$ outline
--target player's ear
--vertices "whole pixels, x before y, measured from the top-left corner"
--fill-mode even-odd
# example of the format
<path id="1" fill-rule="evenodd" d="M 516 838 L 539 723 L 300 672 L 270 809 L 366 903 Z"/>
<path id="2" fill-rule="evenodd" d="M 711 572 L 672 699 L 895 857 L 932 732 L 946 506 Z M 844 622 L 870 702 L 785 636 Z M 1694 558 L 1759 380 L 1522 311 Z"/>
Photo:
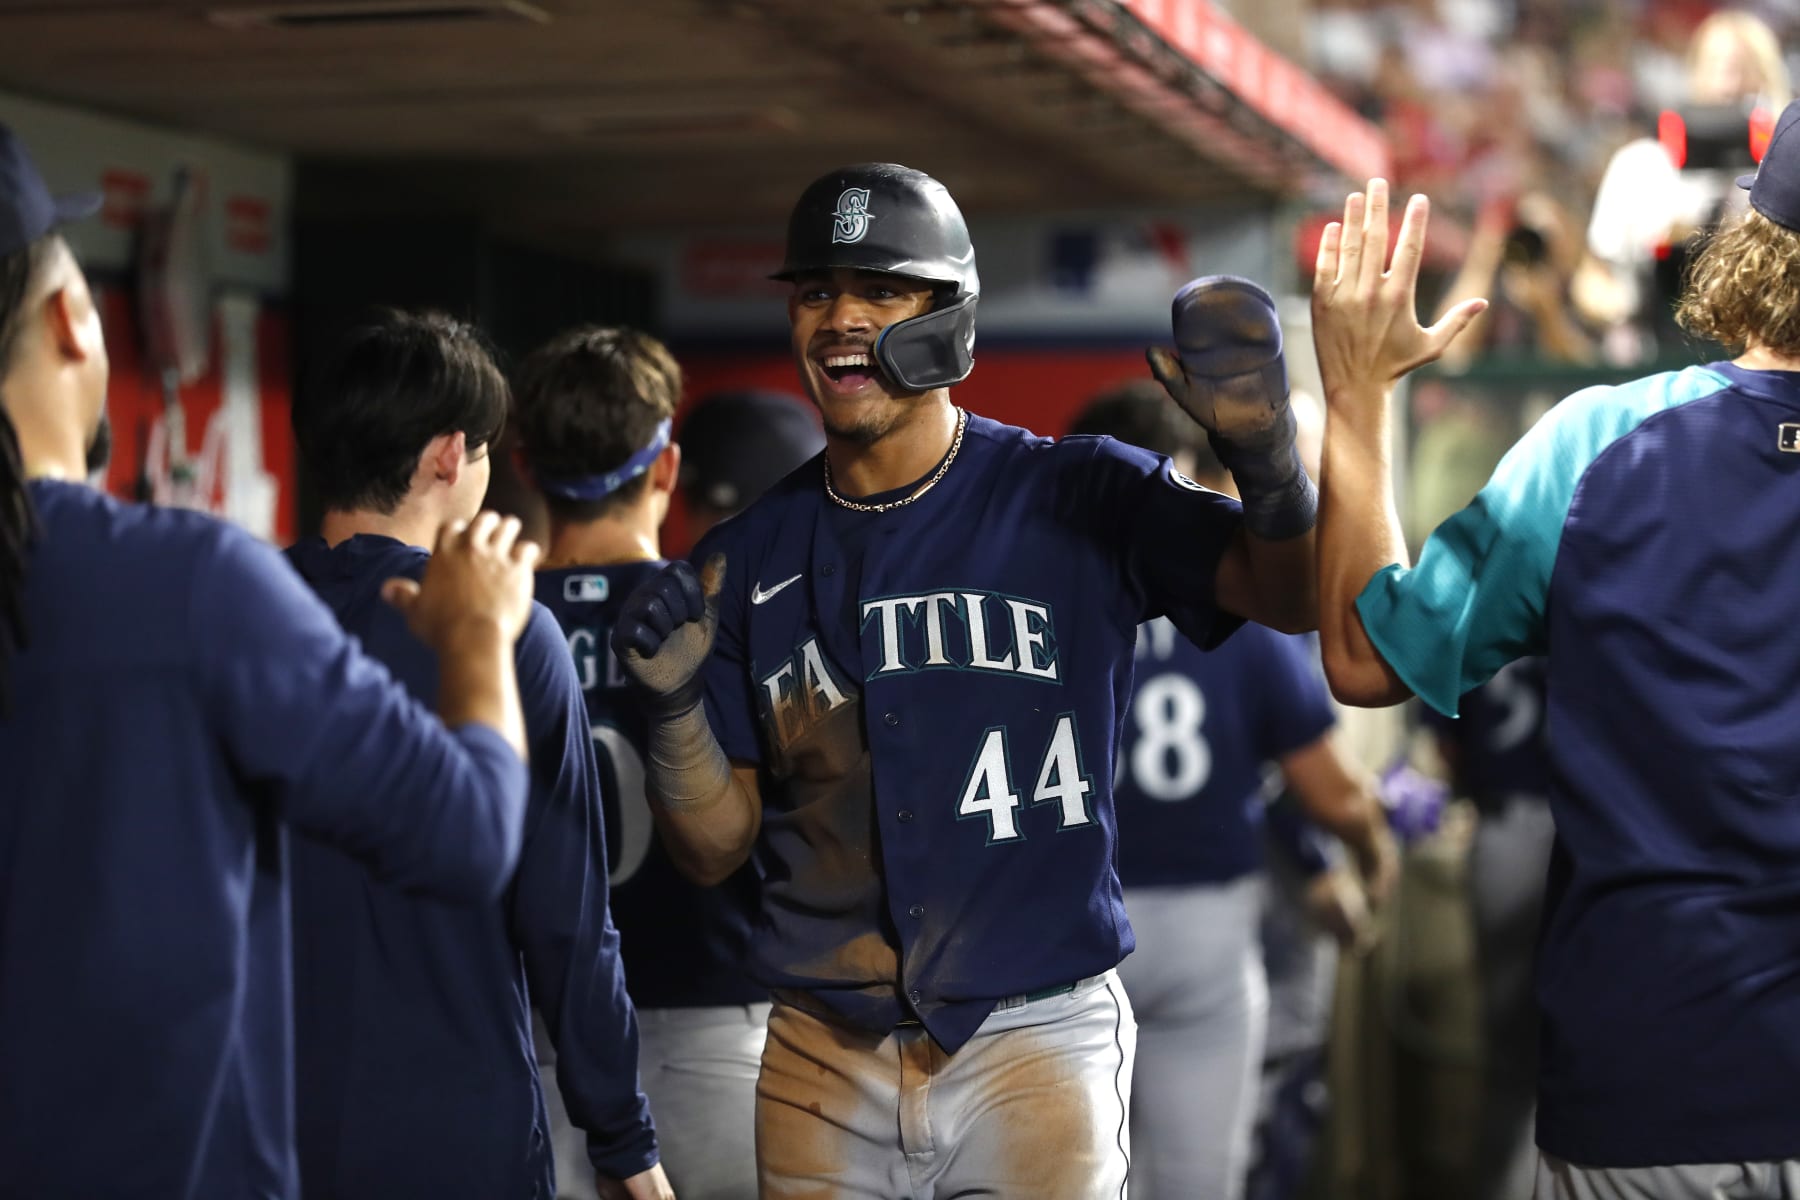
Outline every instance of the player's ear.
<path id="1" fill-rule="evenodd" d="M 673 493 L 679 479 L 681 455 L 679 445 L 672 442 L 657 456 L 650 468 L 650 487 L 655 491 L 661 493 Z"/>
<path id="2" fill-rule="evenodd" d="M 464 433 L 459 432 L 438 435 L 429 442 L 422 457 L 422 466 L 429 469 L 433 478 L 448 485 L 457 483 L 466 465 L 466 438 Z"/>
<path id="3" fill-rule="evenodd" d="M 89 347 L 82 333 L 86 322 L 85 315 L 80 309 L 80 300 L 68 286 L 58 288 L 45 297 L 43 313 L 47 327 L 62 358 L 69 362 L 83 362 L 89 355 Z"/>
<path id="4" fill-rule="evenodd" d="M 50 269 L 54 285 L 43 301 L 42 315 L 59 354 L 67 363 L 84 363 L 97 356 L 104 357 L 104 339 L 97 306 L 92 293 L 69 251 L 60 241 L 55 250 L 56 260 Z"/>

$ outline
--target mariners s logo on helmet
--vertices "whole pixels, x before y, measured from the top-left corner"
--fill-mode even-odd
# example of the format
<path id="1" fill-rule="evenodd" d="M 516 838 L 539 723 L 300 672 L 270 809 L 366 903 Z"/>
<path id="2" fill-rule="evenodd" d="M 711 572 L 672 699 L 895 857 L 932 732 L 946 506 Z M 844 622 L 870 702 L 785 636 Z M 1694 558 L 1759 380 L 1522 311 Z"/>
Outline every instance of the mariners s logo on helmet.
<path id="1" fill-rule="evenodd" d="M 867 211 L 871 191 L 866 188 L 848 188 L 839 195 L 834 215 L 835 223 L 831 241 L 835 243 L 856 243 L 866 235 L 870 222 L 875 216 Z"/>

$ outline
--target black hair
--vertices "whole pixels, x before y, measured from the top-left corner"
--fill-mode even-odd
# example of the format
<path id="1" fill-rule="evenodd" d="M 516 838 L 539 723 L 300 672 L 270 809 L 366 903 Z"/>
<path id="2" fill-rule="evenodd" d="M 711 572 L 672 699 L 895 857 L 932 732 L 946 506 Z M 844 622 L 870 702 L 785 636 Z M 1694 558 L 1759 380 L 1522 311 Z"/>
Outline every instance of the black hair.
<path id="1" fill-rule="evenodd" d="M 11 711 L 5 669 L 13 653 L 28 643 L 24 610 L 24 583 L 30 549 L 39 528 L 29 493 L 17 433 L 4 407 L 0 404 L 0 716 Z M 0 257 L 0 390 L 4 387 L 27 316 L 27 301 L 59 238 L 53 234 L 39 238 L 19 251 Z"/>
<path id="2" fill-rule="evenodd" d="M 1069 433 L 1108 435 L 1118 440 L 1172 458 L 1185 451 L 1194 456 L 1196 473 L 1206 479 L 1224 471 L 1209 443 L 1204 430 L 1176 405 L 1159 383 L 1150 380 L 1130 380 L 1096 395 L 1075 419 Z"/>
<path id="3" fill-rule="evenodd" d="M 469 453 L 497 441 L 504 427 L 509 400 L 509 389 L 486 339 L 474 327 L 442 313 L 381 309 L 347 333 L 313 376 L 293 407 L 292 421 L 302 464 L 326 509 L 393 512 L 405 498 L 426 446 L 439 435 L 463 433 Z"/>
<path id="4" fill-rule="evenodd" d="M 650 444 L 660 423 L 672 417 L 682 395 L 682 373 L 674 358 L 659 340 L 641 331 L 623 327 L 584 326 L 561 334 L 526 357 L 517 374 L 516 403 L 519 429 L 527 461 L 538 480 L 580 480 L 613 470 Z M 556 495 L 541 487 L 549 513 L 562 520 L 589 521 L 640 496 L 647 485 L 647 472 L 600 500 L 578 500 Z"/>

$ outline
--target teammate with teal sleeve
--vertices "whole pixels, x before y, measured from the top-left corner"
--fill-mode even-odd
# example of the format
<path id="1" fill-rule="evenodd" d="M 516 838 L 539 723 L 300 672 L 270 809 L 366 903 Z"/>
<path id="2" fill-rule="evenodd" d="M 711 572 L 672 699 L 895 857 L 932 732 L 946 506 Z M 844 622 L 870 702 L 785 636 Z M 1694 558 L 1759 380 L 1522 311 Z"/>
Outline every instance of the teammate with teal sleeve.
<path id="1" fill-rule="evenodd" d="M 1422 197 L 1408 206 L 1390 273 L 1385 270 L 1386 187 L 1376 180 L 1324 234 L 1315 281 L 1315 334 L 1328 402 L 1320 556 L 1322 638 L 1328 675 L 1340 700 L 1389 705 L 1412 693 L 1449 716 L 1463 693 L 1518 656 L 1546 655 L 1551 807 L 1556 829 L 1539 955 L 1538 1197 L 1790 1197 L 1800 1185 L 1800 1139 L 1791 1090 L 1800 1070 L 1800 852 L 1800 647 L 1791 616 L 1800 587 L 1800 540 L 1794 536 L 1800 452 L 1800 107 L 1789 106 L 1751 183 L 1751 212 L 1719 231 L 1698 259 L 1679 314 L 1691 332 L 1744 350 L 1739 358 L 1576 393 L 1552 410 L 1511 451 L 1470 506 L 1441 525 L 1410 569 L 1393 511 L 1385 437 L 1392 383 L 1436 355 L 1482 306 L 1470 301 L 1428 331 L 1413 318 L 1414 286 L 1426 215 Z"/>

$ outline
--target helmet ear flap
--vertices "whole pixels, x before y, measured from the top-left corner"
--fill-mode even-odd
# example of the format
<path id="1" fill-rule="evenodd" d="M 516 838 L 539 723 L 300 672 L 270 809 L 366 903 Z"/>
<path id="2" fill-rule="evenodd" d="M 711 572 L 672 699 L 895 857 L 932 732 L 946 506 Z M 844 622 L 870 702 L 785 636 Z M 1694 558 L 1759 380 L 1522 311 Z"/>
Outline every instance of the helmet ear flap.
<path id="1" fill-rule="evenodd" d="M 924 392 L 961 383 L 972 371 L 977 296 L 965 292 L 929 312 L 883 328 L 873 348 L 878 364 L 891 381 L 908 392 Z"/>

